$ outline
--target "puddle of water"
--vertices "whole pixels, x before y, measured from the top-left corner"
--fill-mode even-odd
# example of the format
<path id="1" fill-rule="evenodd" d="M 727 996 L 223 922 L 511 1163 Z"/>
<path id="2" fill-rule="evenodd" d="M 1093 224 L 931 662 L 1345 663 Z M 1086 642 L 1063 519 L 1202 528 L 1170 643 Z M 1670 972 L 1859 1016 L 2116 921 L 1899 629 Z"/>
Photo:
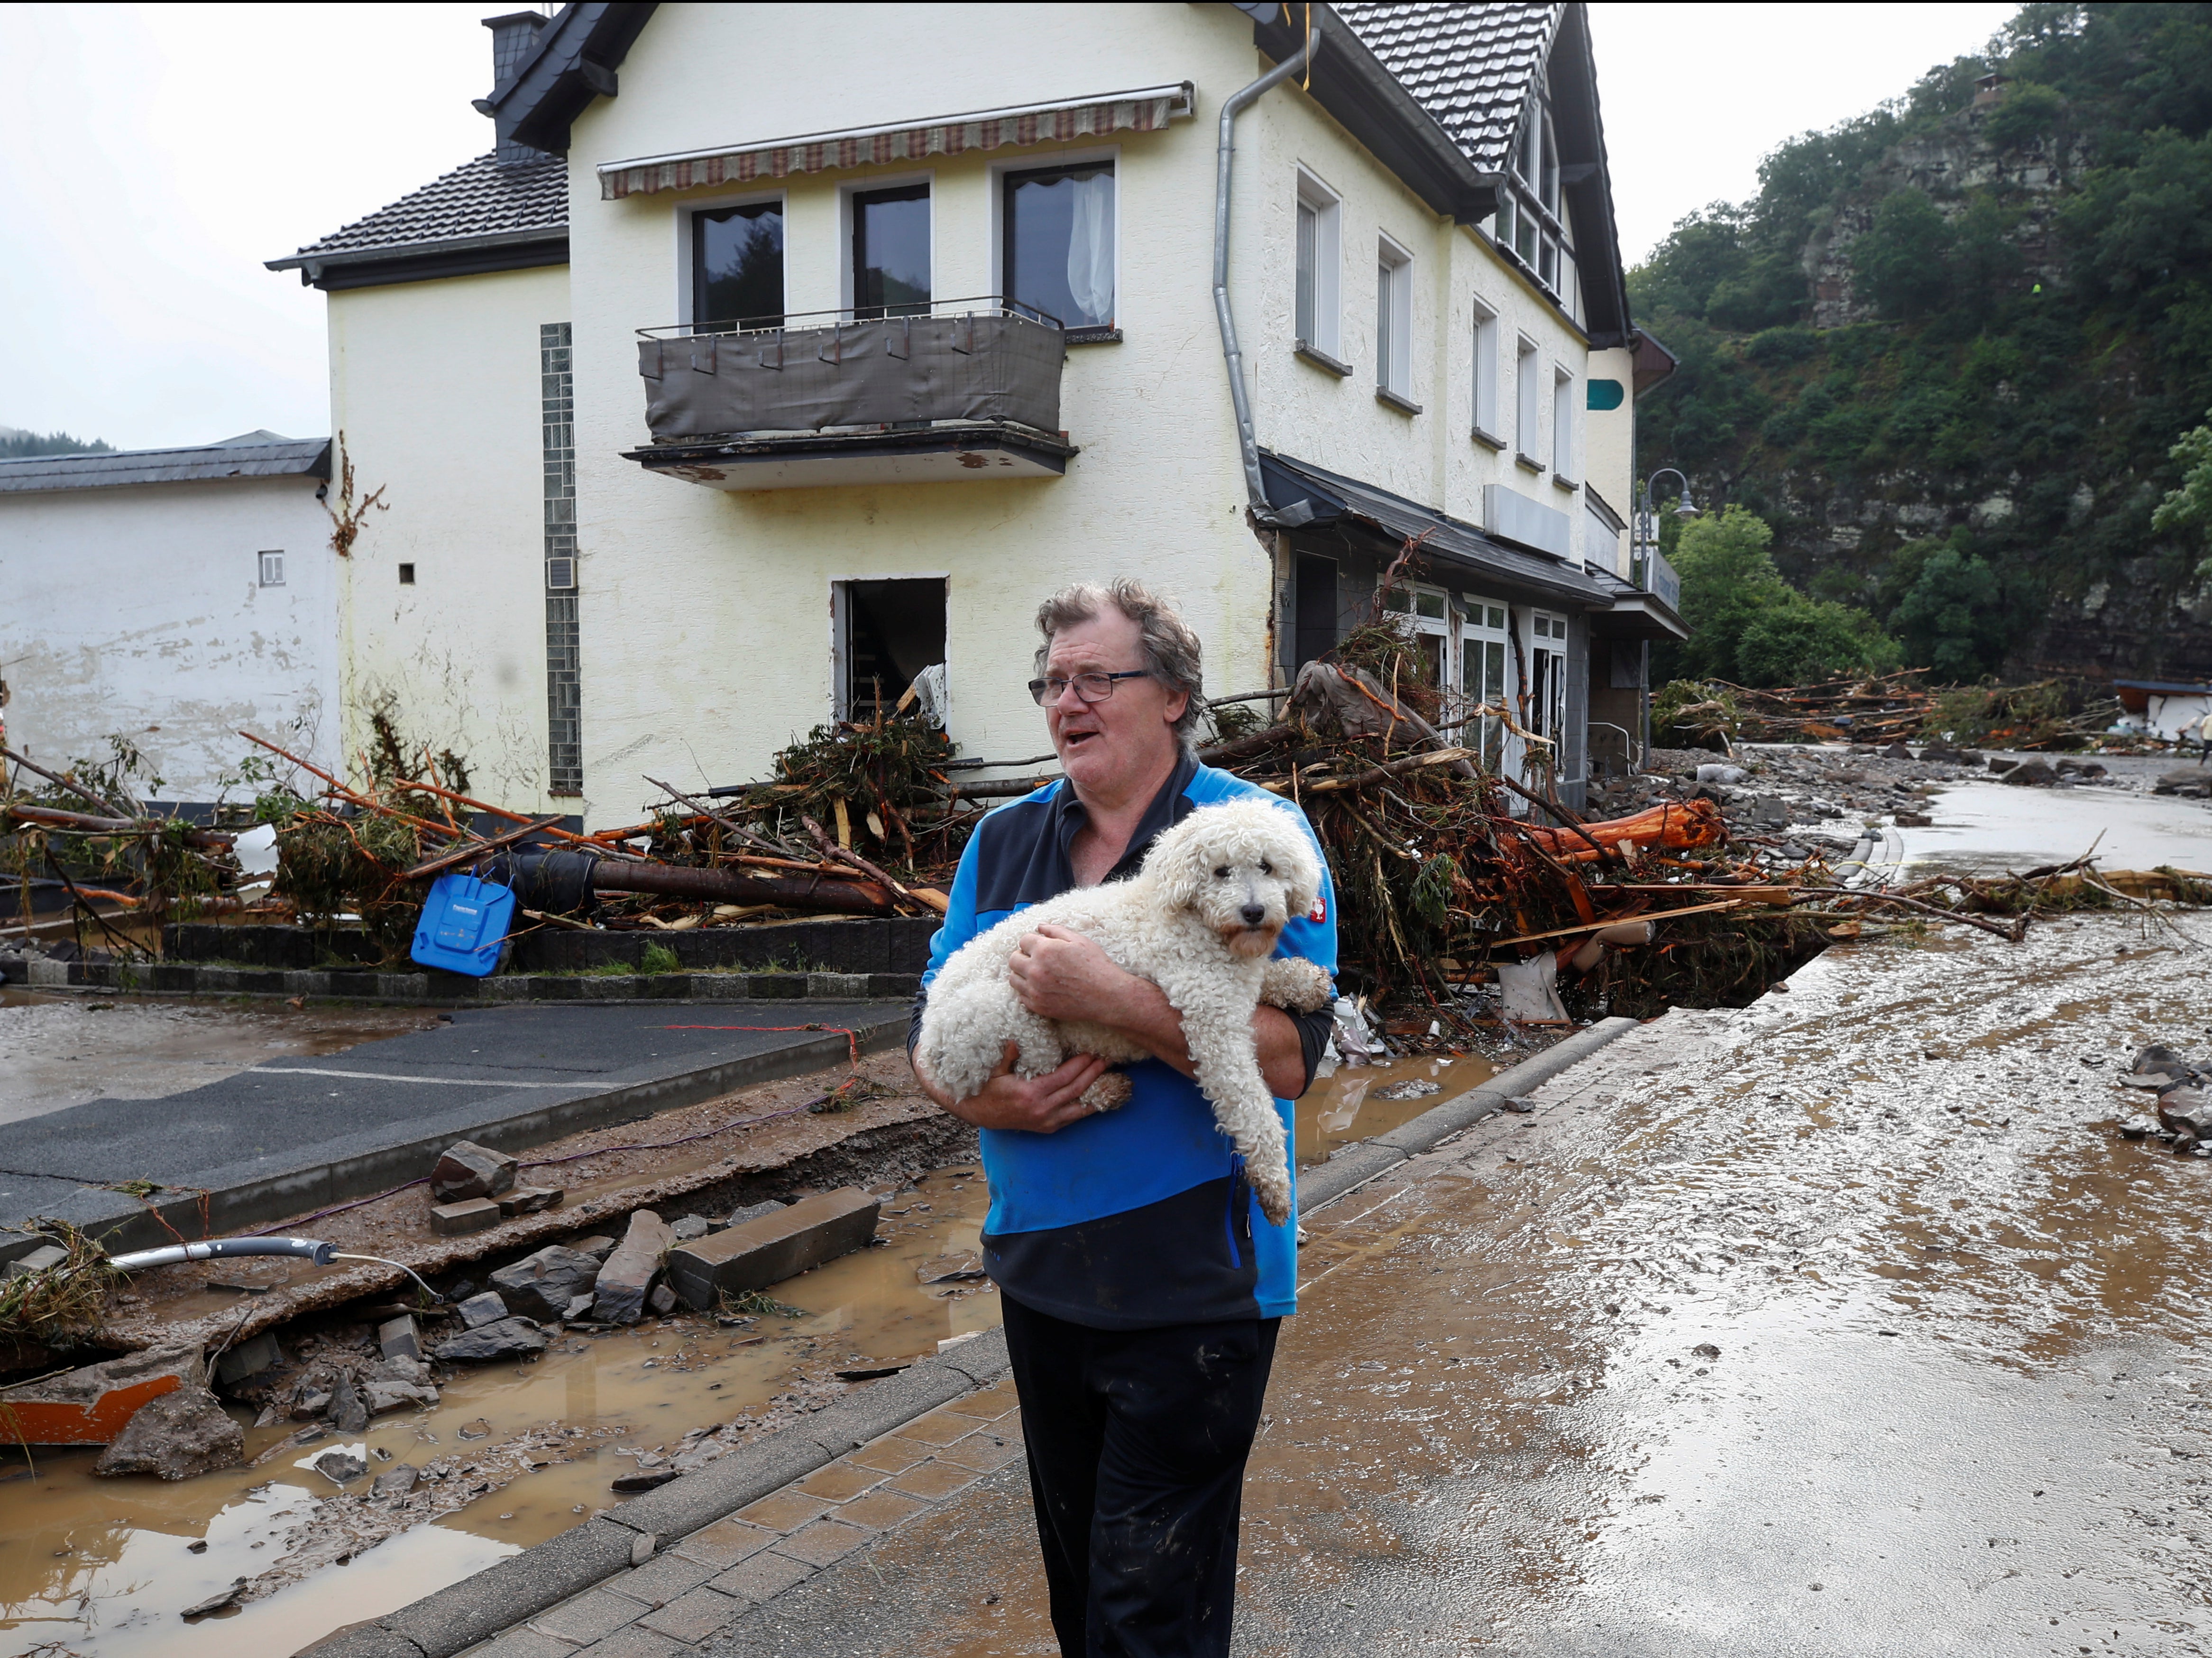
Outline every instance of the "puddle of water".
<path id="1" fill-rule="evenodd" d="M 763 1411 L 799 1377 L 926 1356 L 945 1337 L 999 1324 L 998 1296 L 988 1284 L 921 1284 L 920 1266 L 976 1249 L 988 1197 L 978 1164 L 934 1172 L 888 1202 L 878 1234 L 885 1242 L 774 1287 L 774 1295 L 802 1313 L 729 1330 L 687 1316 L 595 1336 L 567 1332 L 535 1363 L 477 1367 L 456 1372 L 434 1411 L 379 1418 L 362 1436 L 323 1440 L 301 1454 L 366 1443 L 371 1472 L 491 1447 L 532 1429 L 621 1423 L 629 1431 L 577 1450 L 575 1460 L 542 1469 L 230 1615 L 185 1625 L 179 1610 L 275 1564 L 285 1533 L 307 1518 L 312 1499 L 335 1489 L 282 1454 L 260 1469 L 241 1468 L 177 1484 L 93 1478 L 94 1452 L 39 1453 L 35 1478 L 25 1475 L 21 1451 L 0 1453 L 0 1629 L 28 1651 L 59 1641 L 54 1658 L 125 1658 L 222 1649 L 222 1658 L 282 1658 L 337 1627 L 388 1612 L 617 1503 L 610 1482 L 637 1466 L 616 1447 L 673 1447 L 684 1432 Z M 289 1424 L 247 1432 L 249 1459 L 285 1438 Z M 490 1433 L 465 1440 L 458 1430 L 482 1420 Z"/>
<path id="2" fill-rule="evenodd" d="M 1297 1166 L 1303 1169 L 1325 1161 L 1344 1145 L 1389 1132 L 1458 1094 L 1464 1093 L 1498 1074 L 1499 1067 L 1481 1057 L 1468 1055 L 1455 1059 L 1420 1058 L 1358 1068 L 1340 1068 L 1317 1080 L 1296 1106 L 1296 1149 Z M 1435 1083 L 1437 1091 L 1404 1099 L 1382 1098 L 1384 1092 L 1407 1083 Z"/>
<path id="3" fill-rule="evenodd" d="M 62 995 L 11 988 L 0 994 L 0 1123 L 19 1120 L 95 1099 L 155 1099 L 219 1080 L 279 1055 L 318 1056 L 341 1052 L 362 1044 L 428 1027 L 437 1021 L 433 1010 L 379 1008 L 292 1009 L 279 1003 L 248 1008 L 210 1002 Z"/>
<path id="4" fill-rule="evenodd" d="M 2099 862 L 2106 869 L 2151 869 L 2161 864 L 2197 870 L 2212 869 L 2212 811 L 2201 802 L 2119 789 L 2014 788 L 1991 782 L 1947 785 L 1933 803 L 1934 827 L 1900 829 L 1907 865 L 1919 872 L 1999 873 L 2066 861 L 2087 852 L 2094 840 Z"/>

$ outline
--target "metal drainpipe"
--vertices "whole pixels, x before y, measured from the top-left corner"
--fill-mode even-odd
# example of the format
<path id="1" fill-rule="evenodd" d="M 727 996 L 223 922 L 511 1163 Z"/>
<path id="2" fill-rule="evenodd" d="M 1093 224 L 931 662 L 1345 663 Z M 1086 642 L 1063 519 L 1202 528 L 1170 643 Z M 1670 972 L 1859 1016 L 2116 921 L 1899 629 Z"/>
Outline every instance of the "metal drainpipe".
<path id="1" fill-rule="evenodd" d="M 1226 99 L 1219 117 L 1213 282 L 1214 302 L 1230 383 L 1250 505 L 1264 521 L 1269 511 L 1259 463 L 1254 424 L 1228 290 L 1230 220 L 1234 123 L 1237 113 L 1278 84 L 1308 67 L 1318 52 L 1321 36 L 1318 26 L 1311 29 L 1304 50 Z"/>

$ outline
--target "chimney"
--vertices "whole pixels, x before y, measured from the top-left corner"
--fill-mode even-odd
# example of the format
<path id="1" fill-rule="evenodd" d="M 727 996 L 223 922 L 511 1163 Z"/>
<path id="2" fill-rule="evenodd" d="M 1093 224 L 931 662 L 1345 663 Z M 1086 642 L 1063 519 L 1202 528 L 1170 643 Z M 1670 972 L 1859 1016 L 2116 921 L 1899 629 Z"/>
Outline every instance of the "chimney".
<path id="1" fill-rule="evenodd" d="M 536 46 L 540 28 L 549 19 L 536 11 L 520 11 L 483 20 L 483 26 L 493 33 L 494 95 L 504 88 Z M 496 143 L 495 160 L 500 166 L 511 166 L 545 160 L 544 152 L 502 138 Z M 492 113 L 487 101 L 477 101 L 477 107 L 487 114 Z"/>

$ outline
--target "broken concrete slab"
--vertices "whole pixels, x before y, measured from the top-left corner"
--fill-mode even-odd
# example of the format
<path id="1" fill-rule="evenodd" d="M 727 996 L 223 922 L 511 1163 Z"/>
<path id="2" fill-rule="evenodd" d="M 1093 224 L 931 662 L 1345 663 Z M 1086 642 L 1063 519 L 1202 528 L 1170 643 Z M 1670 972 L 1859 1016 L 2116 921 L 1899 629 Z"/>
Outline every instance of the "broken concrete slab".
<path id="1" fill-rule="evenodd" d="M 879 1204 L 876 1196 L 850 1187 L 808 1198 L 775 1212 L 677 1248 L 669 1256 L 670 1284 L 687 1304 L 702 1310 L 715 1306 L 721 1295 L 765 1288 L 866 1245 L 875 1235 Z"/>
<path id="2" fill-rule="evenodd" d="M 592 1290 L 601 1268 L 599 1260 L 580 1251 L 553 1244 L 491 1274 L 489 1282 L 507 1310 L 547 1324 L 562 1319 L 572 1299 Z"/>
<path id="3" fill-rule="evenodd" d="M 419 1478 L 419 1472 L 410 1464 L 400 1463 L 380 1473 L 373 1484 L 371 1495 L 374 1496 L 404 1496 L 413 1490 Z"/>
<path id="4" fill-rule="evenodd" d="M 538 1212 L 559 1206 L 565 1199 L 565 1188 L 533 1186 L 517 1187 L 499 1196 L 497 1199 L 502 1216 L 507 1217 Z"/>
<path id="5" fill-rule="evenodd" d="M 465 1199 L 495 1198 L 515 1186 L 520 1161 L 512 1155 L 463 1139 L 447 1148 L 435 1166 L 429 1180 L 434 1202 L 447 1204 Z"/>
<path id="6" fill-rule="evenodd" d="M 509 1358 L 532 1356 L 544 1352 L 548 1340 L 534 1322 L 525 1318 L 513 1317 L 464 1332 L 441 1343 L 433 1349 L 433 1356 L 445 1362 L 488 1362 Z"/>
<path id="7" fill-rule="evenodd" d="M 594 1283 L 594 1315 L 607 1323 L 635 1324 L 643 1314 L 647 1295 L 675 1241 L 672 1228 L 652 1210 L 640 1210 L 633 1213 L 624 1239 L 599 1269 Z"/>
<path id="8" fill-rule="evenodd" d="M 378 1333 L 380 1351 L 387 1359 L 398 1356 L 418 1360 L 422 1357 L 420 1332 L 412 1314 L 402 1314 L 380 1325 Z"/>
<path id="9" fill-rule="evenodd" d="M 502 1217 L 498 1202 L 489 1199 L 478 1198 L 434 1206 L 431 1211 L 433 1229 L 441 1235 L 461 1235 L 483 1230 L 497 1224 Z"/>
<path id="10" fill-rule="evenodd" d="M 49 1244 L 41 1246 L 6 1263 L 3 1276 L 10 1278 L 29 1275 L 62 1264 L 68 1259 L 67 1252 L 57 1246 Z"/>
<path id="11" fill-rule="evenodd" d="M 435 1406 L 440 1401 L 440 1393 L 434 1387 L 405 1380 L 369 1380 L 362 1385 L 361 1398 L 368 1416 L 372 1417 L 405 1409 Z"/>
<path id="12" fill-rule="evenodd" d="M 103 1476 L 150 1474 L 172 1482 L 240 1466 L 244 1460 L 243 1428 L 223 1411 L 220 1403 L 204 1386 L 177 1387 L 155 1397 L 137 1411 L 93 1466 L 94 1474 Z"/>
<path id="13" fill-rule="evenodd" d="M 205 1388 L 209 1376 L 202 1351 L 197 1344 L 155 1346 L 55 1376 L 0 1391 L 0 1407 L 9 1414 L 8 1436 L 28 1445 L 107 1444 L 121 1433 L 139 1410 L 155 1399 L 181 1387 Z"/>

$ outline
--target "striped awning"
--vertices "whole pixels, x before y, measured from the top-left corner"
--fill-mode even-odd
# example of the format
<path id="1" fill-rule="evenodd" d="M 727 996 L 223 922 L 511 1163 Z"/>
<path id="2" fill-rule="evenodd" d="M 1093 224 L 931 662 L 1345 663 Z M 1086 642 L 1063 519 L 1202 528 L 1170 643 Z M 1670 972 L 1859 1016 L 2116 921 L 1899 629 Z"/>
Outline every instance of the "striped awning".
<path id="1" fill-rule="evenodd" d="M 1193 85 L 1182 83 L 904 123 L 794 137 L 696 151 L 605 163 L 597 168 L 604 199 L 917 160 L 928 156 L 1068 141 L 1125 131 L 1155 131 L 1193 113 Z"/>

